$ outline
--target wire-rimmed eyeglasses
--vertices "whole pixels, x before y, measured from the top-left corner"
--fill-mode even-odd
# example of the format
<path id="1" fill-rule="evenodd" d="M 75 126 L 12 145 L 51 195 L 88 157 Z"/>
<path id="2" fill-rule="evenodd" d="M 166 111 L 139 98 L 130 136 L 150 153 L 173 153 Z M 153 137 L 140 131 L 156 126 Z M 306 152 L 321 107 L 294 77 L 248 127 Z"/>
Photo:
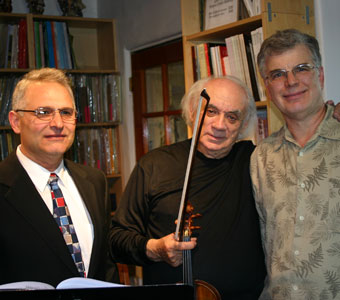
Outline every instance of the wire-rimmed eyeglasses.
<path id="1" fill-rule="evenodd" d="M 269 74 L 265 77 L 272 83 L 281 83 L 288 79 L 288 72 L 292 72 L 292 73 L 297 80 L 302 80 L 309 76 L 310 75 L 312 70 L 313 70 L 319 67 L 317 67 L 307 63 L 302 63 L 304 64 L 299 64 L 295 66 L 292 70 L 278 69 L 273 70 L 269 72 Z"/>
<path id="2" fill-rule="evenodd" d="M 37 118 L 42 121 L 49 122 L 53 119 L 56 112 L 58 111 L 61 117 L 64 122 L 71 123 L 75 122 L 75 121 L 77 117 L 77 111 L 72 108 L 61 108 L 56 109 L 49 107 L 39 107 L 38 109 L 32 110 L 18 109 L 14 111 L 17 112 L 30 112 L 34 113 Z"/>

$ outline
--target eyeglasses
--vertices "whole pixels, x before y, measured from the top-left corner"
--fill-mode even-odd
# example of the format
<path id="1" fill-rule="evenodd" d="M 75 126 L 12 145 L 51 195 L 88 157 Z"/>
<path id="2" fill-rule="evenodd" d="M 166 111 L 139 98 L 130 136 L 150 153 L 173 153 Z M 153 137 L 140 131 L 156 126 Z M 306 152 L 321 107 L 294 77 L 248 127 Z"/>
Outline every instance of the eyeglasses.
<path id="1" fill-rule="evenodd" d="M 279 83 L 283 83 L 288 77 L 288 72 L 292 72 L 292 73 L 297 80 L 302 80 L 307 78 L 316 67 L 317 69 L 317 67 L 307 63 L 303 63 L 305 64 L 300 64 L 296 66 L 290 71 L 288 71 L 284 69 L 277 69 L 269 72 L 269 75 L 265 78 L 267 79 L 272 83 L 278 84 Z"/>
<path id="2" fill-rule="evenodd" d="M 77 116 L 77 111 L 72 108 L 68 108 L 56 109 L 49 107 L 40 107 L 34 110 L 30 110 L 18 109 L 14 111 L 17 112 L 30 112 L 34 113 L 37 118 L 42 121 L 49 122 L 53 119 L 56 112 L 59 111 L 59 113 L 63 121 L 67 123 L 72 123 L 76 120 Z"/>

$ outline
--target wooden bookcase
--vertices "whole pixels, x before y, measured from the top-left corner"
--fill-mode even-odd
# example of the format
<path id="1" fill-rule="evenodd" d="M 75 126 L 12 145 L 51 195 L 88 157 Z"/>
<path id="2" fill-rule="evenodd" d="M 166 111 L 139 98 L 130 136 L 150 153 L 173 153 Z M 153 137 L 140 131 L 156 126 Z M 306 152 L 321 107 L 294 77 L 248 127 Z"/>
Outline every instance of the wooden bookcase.
<path id="1" fill-rule="evenodd" d="M 238 34 L 245 33 L 250 34 L 250 32 L 262 26 L 263 30 L 263 39 L 267 38 L 278 30 L 289 28 L 295 28 L 307 33 L 315 36 L 314 13 L 314 4 L 313 0 L 284 0 L 261 0 L 261 5 L 262 13 L 258 15 L 204 31 L 200 31 L 200 13 L 199 0 L 181 0 L 182 24 L 184 62 L 185 82 L 187 91 L 194 82 L 194 70 L 192 52 L 192 47 L 197 44 L 205 42 L 222 42 L 228 37 Z M 269 134 L 279 129 L 283 125 L 282 117 L 280 113 L 267 95 L 267 101 L 255 101 L 258 108 L 267 110 Z"/>
<path id="2" fill-rule="evenodd" d="M 39 21 L 43 22 L 45 21 L 66 22 L 69 32 L 73 37 L 72 45 L 77 64 L 76 68 L 64 70 L 69 74 L 84 74 L 88 76 L 113 75 L 119 75 L 117 60 L 115 20 L 111 19 L 84 18 L 76 17 L 69 17 L 8 13 L 0 13 L 0 23 L 9 24 L 18 24 L 21 19 L 25 19 L 27 24 L 27 54 L 28 64 L 27 68 L 0 68 L 0 76 L 15 75 L 19 76 L 31 70 L 36 68 L 34 29 L 34 22 Z M 120 150 L 119 136 L 120 128 L 119 121 L 77 123 L 77 131 L 106 128 L 110 128 L 116 132 L 118 145 L 116 153 L 118 157 L 117 168 L 119 170 L 107 176 L 110 188 L 110 193 L 117 203 L 118 203 L 122 193 L 122 182 Z M 10 126 L 0 126 L 0 132 L 7 131 L 11 131 Z M 0 43 L 6 43 L 6 41 L 1 40 Z"/>

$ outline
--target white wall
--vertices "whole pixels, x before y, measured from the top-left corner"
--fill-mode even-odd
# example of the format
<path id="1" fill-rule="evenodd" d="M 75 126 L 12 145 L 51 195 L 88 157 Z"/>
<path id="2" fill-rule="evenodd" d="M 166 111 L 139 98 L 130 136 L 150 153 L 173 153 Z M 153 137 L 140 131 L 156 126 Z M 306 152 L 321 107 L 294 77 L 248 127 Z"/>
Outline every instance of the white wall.
<path id="1" fill-rule="evenodd" d="M 320 47 L 325 73 L 325 82 L 324 95 L 326 100 L 331 99 L 335 101 L 336 103 L 340 101 L 340 54 L 339 56 L 340 50 L 340 0 L 314 0 L 315 19 L 316 27 L 316 34 L 319 41 Z"/>

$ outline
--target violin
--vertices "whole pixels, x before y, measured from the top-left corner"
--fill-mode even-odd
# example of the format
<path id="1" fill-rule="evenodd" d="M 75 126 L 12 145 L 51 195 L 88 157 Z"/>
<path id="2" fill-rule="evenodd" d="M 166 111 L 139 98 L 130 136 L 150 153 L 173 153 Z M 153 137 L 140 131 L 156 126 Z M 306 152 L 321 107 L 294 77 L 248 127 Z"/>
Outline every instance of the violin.
<path id="1" fill-rule="evenodd" d="M 191 250 L 183 250 L 183 283 L 193 286 L 194 290 L 195 300 L 221 300 L 221 297 L 217 289 L 212 285 L 207 282 L 198 279 L 194 280 L 193 278 L 192 263 Z M 200 213 L 194 214 L 193 213 L 194 208 L 189 201 L 186 206 L 186 210 L 185 212 L 186 216 L 185 220 L 183 236 L 182 241 L 190 241 L 192 232 L 191 230 L 200 229 L 200 226 L 193 226 L 193 219 L 202 216 Z"/>
<path id="2" fill-rule="evenodd" d="M 195 122 L 191 144 L 187 166 L 183 188 L 181 201 L 178 215 L 175 236 L 176 239 L 182 241 L 190 241 L 192 230 L 201 228 L 198 226 L 193 226 L 193 219 L 202 215 L 193 213 L 194 208 L 188 200 L 187 195 L 187 189 L 189 182 L 193 158 L 195 152 L 197 148 L 197 144 L 205 117 L 210 98 L 205 89 L 201 93 L 197 110 Z M 193 279 L 191 250 L 183 250 L 183 283 L 193 286 L 196 300 L 219 300 L 222 298 L 216 288 L 203 280 Z M 199 122 L 203 98 L 207 101 L 202 116 L 201 121 Z"/>

